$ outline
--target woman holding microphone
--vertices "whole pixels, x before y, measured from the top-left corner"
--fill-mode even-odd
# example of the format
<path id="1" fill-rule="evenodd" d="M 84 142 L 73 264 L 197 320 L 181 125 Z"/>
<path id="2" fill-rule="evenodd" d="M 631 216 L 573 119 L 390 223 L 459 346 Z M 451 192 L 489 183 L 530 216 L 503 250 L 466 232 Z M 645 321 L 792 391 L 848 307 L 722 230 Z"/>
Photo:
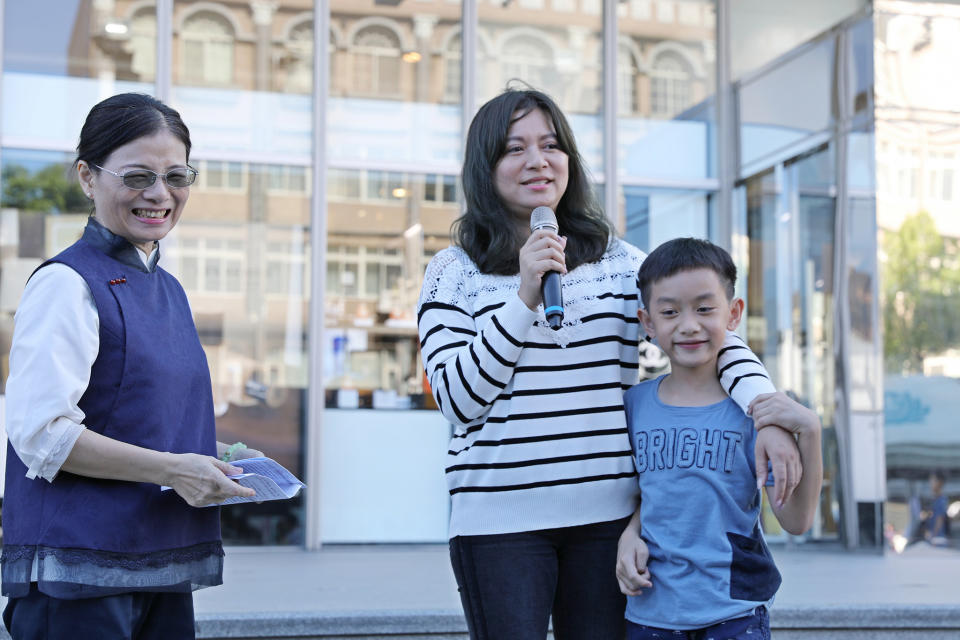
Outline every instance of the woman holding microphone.
<path id="1" fill-rule="evenodd" d="M 623 408 L 623 392 L 639 380 L 639 330 L 636 274 L 645 254 L 618 238 L 598 206 L 566 118 L 549 96 L 535 90 L 508 90 L 481 106 L 468 131 L 463 172 L 466 211 L 454 226 L 455 245 L 436 254 L 426 271 L 418 312 L 422 356 L 437 405 L 455 427 L 446 470 L 451 498 L 450 551 L 472 639 L 544 640 L 552 614 L 554 635 L 559 640 L 622 639 L 625 601 L 614 574 L 619 539 L 626 555 L 640 533 L 625 527 L 637 505 L 637 488 Z M 744 359 L 723 374 L 726 389 L 740 376 L 733 398 L 745 407 L 756 394 L 774 390 L 760 363 L 735 335 L 727 339 L 739 355 L 722 357 L 720 367 Z M 765 428 L 758 436 L 790 487 L 799 475 L 795 445 L 785 431 Z M 541 279 L 551 270 L 562 274 L 563 321 L 555 331 L 545 317 L 541 297 Z M 556 215 L 558 233 L 547 225 L 531 231 L 531 211 L 548 206 Z"/>

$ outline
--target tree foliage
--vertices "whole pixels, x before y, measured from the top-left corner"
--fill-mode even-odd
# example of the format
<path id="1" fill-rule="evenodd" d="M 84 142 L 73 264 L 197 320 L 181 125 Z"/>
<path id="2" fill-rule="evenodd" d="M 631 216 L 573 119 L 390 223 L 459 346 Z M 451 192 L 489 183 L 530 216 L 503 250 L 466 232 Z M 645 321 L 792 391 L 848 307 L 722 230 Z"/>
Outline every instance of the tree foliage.
<path id="1" fill-rule="evenodd" d="M 70 180 L 63 166 L 58 164 L 53 164 L 33 173 L 21 165 L 11 164 L 4 167 L 0 181 L 2 185 L 0 196 L 0 206 L 45 213 L 81 212 L 90 208 L 89 200 L 85 196 L 79 184 L 74 180 Z"/>
<path id="2" fill-rule="evenodd" d="M 884 352 L 887 372 L 917 373 L 922 372 L 925 357 L 941 353 L 951 347 L 960 346 L 960 253 L 956 239 L 946 239 L 938 232 L 932 215 L 922 211 L 906 219 L 898 231 L 884 233 L 881 247 L 886 257 L 883 273 Z"/>

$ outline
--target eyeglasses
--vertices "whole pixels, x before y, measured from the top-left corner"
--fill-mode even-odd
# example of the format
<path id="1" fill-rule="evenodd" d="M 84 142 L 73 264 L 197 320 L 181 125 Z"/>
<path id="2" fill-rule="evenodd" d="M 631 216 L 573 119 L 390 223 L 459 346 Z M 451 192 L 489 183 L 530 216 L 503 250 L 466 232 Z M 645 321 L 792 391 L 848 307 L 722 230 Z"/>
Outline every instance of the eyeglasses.
<path id="1" fill-rule="evenodd" d="M 123 185 L 134 190 L 144 190 L 154 185 L 158 177 L 161 177 L 166 185 L 171 188 L 182 188 L 191 186 L 195 181 L 199 172 L 191 167 L 177 168 L 171 170 L 164 174 L 159 174 L 149 169 L 136 169 L 120 174 L 98 165 L 93 166 L 119 177 Z"/>

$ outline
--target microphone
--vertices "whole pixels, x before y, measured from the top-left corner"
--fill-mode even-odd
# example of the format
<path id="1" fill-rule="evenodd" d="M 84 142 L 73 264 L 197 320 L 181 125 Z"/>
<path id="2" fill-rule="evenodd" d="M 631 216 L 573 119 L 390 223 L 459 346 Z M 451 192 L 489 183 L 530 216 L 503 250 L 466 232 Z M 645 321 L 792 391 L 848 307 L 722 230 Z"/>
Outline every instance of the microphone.
<path id="1" fill-rule="evenodd" d="M 545 315 L 550 328 L 556 332 L 561 326 L 564 315 L 560 272 L 548 271 L 542 276 L 541 290 Z M 555 213 L 549 207 L 539 206 L 532 211 L 530 221 L 531 232 L 540 229 L 549 229 L 557 233 L 558 225 Z"/>

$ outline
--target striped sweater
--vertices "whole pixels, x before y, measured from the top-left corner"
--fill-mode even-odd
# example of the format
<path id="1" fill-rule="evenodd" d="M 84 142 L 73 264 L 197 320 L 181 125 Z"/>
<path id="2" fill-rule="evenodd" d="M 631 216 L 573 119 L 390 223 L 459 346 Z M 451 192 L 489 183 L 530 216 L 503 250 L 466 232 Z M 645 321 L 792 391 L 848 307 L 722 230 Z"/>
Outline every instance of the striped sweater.
<path id="1" fill-rule="evenodd" d="M 638 346 L 642 330 L 636 314 L 640 304 L 635 276 L 645 254 L 623 241 L 613 240 L 600 261 L 581 265 L 562 278 L 565 317 L 560 331 L 549 329 L 541 307 L 532 312 L 517 296 L 521 277 L 483 274 L 462 249 L 453 246 L 438 253 L 428 266 L 419 303 L 418 320 L 422 354 L 428 379 L 440 411 L 456 427 L 448 452 L 447 480 L 452 501 L 449 536 L 520 532 L 608 521 L 631 515 L 636 505 L 637 486 L 623 408 L 623 392 L 639 380 Z M 731 334 L 720 360 L 721 383 L 743 407 L 759 392 L 774 391 L 761 365 L 737 336 Z"/>

